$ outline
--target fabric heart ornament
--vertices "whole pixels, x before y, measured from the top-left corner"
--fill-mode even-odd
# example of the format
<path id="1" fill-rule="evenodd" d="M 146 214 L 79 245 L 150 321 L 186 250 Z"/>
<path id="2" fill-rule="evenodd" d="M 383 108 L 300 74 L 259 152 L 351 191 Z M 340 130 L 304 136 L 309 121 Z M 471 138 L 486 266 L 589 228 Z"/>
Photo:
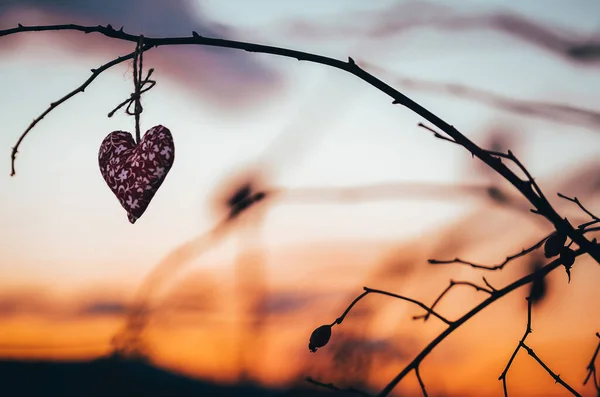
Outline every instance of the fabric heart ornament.
<path id="1" fill-rule="evenodd" d="M 147 131 L 137 145 L 131 134 L 124 131 L 114 131 L 107 135 L 103 141 L 100 148 L 98 158 L 101 173 L 105 181 L 127 212 L 129 221 L 133 224 L 140 218 L 147 208 L 150 202 L 165 179 L 174 162 L 174 143 L 170 130 L 159 124 Z"/>

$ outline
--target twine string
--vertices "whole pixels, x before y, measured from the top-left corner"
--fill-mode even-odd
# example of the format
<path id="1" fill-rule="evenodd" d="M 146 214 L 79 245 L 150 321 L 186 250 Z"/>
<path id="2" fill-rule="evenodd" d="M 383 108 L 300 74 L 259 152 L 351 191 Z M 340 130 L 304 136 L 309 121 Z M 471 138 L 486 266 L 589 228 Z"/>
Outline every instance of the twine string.
<path id="1" fill-rule="evenodd" d="M 136 143 L 139 144 L 141 139 L 140 124 L 140 116 L 143 111 L 143 107 L 141 103 L 141 98 L 142 94 L 148 91 L 155 86 L 156 81 L 150 79 L 150 78 L 155 69 L 151 68 L 144 79 L 143 77 L 143 52 L 148 49 L 144 47 L 144 38 L 142 34 L 136 46 L 136 50 L 133 62 L 133 71 L 134 93 L 130 94 L 130 97 L 122 102 L 108 114 L 108 117 L 112 117 L 118 110 L 126 106 L 125 113 L 131 116 L 135 116 Z"/>

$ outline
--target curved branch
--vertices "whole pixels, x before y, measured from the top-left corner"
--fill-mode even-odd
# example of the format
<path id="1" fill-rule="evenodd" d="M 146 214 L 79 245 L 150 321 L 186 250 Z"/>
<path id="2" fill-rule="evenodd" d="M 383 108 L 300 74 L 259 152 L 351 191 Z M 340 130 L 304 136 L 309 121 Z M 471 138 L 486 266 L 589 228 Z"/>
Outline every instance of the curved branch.
<path id="1" fill-rule="evenodd" d="M 192 32 L 192 37 L 144 38 L 146 45 L 150 47 L 155 47 L 169 45 L 201 45 L 237 49 L 251 52 L 271 54 L 330 66 L 352 74 L 394 99 L 392 104 L 401 104 L 427 120 L 452 138 L 454 142 L 462 146 L 493 169 L 519 190 L 524 197 L 536 208 L 536 212 L 541 214 L 553 224 L 557 231 L 567 235 L 600 264 L 600 247 L 590 241 L 582 234 L 575 230 L 573 226 L 559 215 L 543 195 L 539 189 L 533 189 L 531 181 L 524 181 L 506 166 L 500 158 L 495 157 L 485 150 L 481 148 L 451 125 L 411 99 L 358 66 L 353 59 L 349 57 L 347 62 L 310 53 L 272 46 L 222 39 L 207 38 Z M 126 33 L 122 29 L 116 30 L 110 25 L 105 26 L 84 26 L 72 24 L 62 25 L 34 26 L 24 26 L 19 24 L 17 28 L 0 30 L 0 37 L 19 33 L 35 31 L 51 31 L 72 30 L 87 33 L 99 33 L 111 38 L 132 42 L 138 42 L 139 36 Z"/>
<path id="2" fill-rule="evenodd" d="M 135 55 L 135 51 L 124 56 L 119 57 L 95 69 L 91 69 L 92 75 L 81 85 L 58 100 L 51 103 L 49 107 L 39 116 L 32 121 L 31 123 L 18 139 L 15 145 L 12 149 L 11 156 L 11 172 L 10 176 L 14 176 L 16 174 L 15 167 L 16 156 L 18 152 L 18 149 L 23 140 L 34 127 L 48 114 L 60 105 L 79 93 L 84 92 L 87 87 L 103 72 L 112 67 L 127 60 L 132 59 Z M 149 49 L 149 47 L 142 50 L 145 51 Z"/>
<path id="3" fill-rule="evenodd" d="M 374 289 L 367 287 L 363 287 L 364 291 L 363 293 L 353 300 L 340 317 L 337 318 L 331 325 L 341 324 L 345 318 L 354 306 L 363 298 L 367 295 L 371 293 L 384 295 L 403 300 L 413 303 L 419 306 L 425 310 L 430 314 L 436 317 L 448 325 L 452 324 L 452 322 L 448 320 L 423 303 L 414 299 L 382 290 Z"/>
<path id="4" fill-rule="evenodd" d="M 597 391 L 600 393 L 600 381 L 598 381 L 596 373 L 597 373 L 597 369 L 595 365 L 595 362 L 600 352 L 600 340 L 590 361 L 590 362 L 586 368 L 587 372 L 586 378 L 584 380 L 583 385 L 586 385 L 591 377 L 593 377 L 593 383 Z M 596 332 L 596 337 L 600 338 L 600 332 Z"/>
<path id="5" fill-rule="evenodd" d="M 427 261 L 431 264 L 453 264 L 455 263 L 467 265 L 477 269 L 492 270 L 500 270 L 506 266 L 510 262 L 527 254 L 532 252 L 542 246 L 548 238 L 550 238 L 554 233 L 554 231 L 530 247 L 522 250 L 518 253 L 513 255 L 508 256 L 504 261 L 497 265 L 493 265 L 491 266 L 478 264 L 460 259 L 461 258 L 456 258 L 452 260 L 442 260 L 430 259 Z"/>
<path id="6" fill-rule="evenodd" d="M 526 329 L 522 338 L 519 342 L 513 353 L 509 359 L 505 368 L 501 374 L 499 378 L 503 384 L 504 396 L 508 397 L 507 382 L 506 378 L 509 370 L 521 346 L 521 345 L 532 331 L 531 324 L 532 303 L 531 294 L 527 299 L 528 306 L 527 319 L 527 324 Z"/>
<path id="7" fill-rule="evenodd" d="M 483 287 L 471 282 L 465 281 L 458 281 L 450 280 L 450 283 L 435 300 L 433 304 L 431 305 L 430 309 L 433 310 L 443 297 L 454 287 L 460 285 L 469 286 L 473 288 L 477 291 L 486 292 L 491 296 L 495 294 L 495 290 L 490 289 Z M 413 319 L 422 319 L 427 322 L 431 312 L 429 312 L 426 314 L 418 316 L 414 316 Z"/>

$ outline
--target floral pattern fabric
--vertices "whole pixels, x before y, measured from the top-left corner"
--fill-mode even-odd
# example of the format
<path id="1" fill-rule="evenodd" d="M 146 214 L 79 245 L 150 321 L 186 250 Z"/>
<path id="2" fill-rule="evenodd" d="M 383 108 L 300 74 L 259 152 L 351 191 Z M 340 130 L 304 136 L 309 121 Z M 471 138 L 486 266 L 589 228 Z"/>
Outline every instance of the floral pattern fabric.
<path id="1" fill-rule="evenodd" d="M 147 131 L 137 146 L 130 132 L 120 131 L 115 131 L 108 134 L 101 144 L 98 156 L 100 171 L 104 179 L 123 207 L 127 212 L 129 221 L 133 224 L 140 218 L 147 208 L 150 202 L 165 179 L 174 162 L 174 143 L 170 130 L 159 124 Z"/>

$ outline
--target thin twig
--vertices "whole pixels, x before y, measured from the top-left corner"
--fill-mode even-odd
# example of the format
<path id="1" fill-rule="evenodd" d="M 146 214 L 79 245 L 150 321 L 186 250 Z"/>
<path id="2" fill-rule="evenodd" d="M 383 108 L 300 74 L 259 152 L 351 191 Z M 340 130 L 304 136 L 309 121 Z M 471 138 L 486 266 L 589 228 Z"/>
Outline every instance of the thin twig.
<path id="1" fill-rule="evenodd" d="M 310 377 L 305 378 L 305 380 L 310 383 L 323 388 L 338 392 L 342 392 L 355 394 L 367 397 L 372 397 L 371 394 L 367 393 L 368 392 L 353 387 L 343 388 L 337 386 L 332 383 L 325 383 L 315 380 Z"/>
<path id="2" fill-rule="evenodd" d="M 483 280 L 486 285 L 491 291 L 495 292 L 498 290 L 496 289 L 489 283 L 485 277 L 482 277 Z"/>
<path id="3" fill-rule="evenodd" d="M 430 314 L 436 317 L 445 323 L 449 325 L 453 322 L 448 320 L 423 303 L 414 299 L 400 295 L 385 291 L 381 290 L 364 287 L 364 292 L 352 301 L 340 317 L 337 318 L 331 325 L 341 324 L 345 318 L 354 306 L 359 301 L 366 296 L 371 293 L 384 295 L 407 301 L 415 304 L 419 306 L 425 310 Z"/>
<path id="4" fill-rule="evenodd" d="M 593 377 L 594 385 L 597 391 L 600 392 L 600 381 L 597 377 L 597 369 L 595 363 L 596 360 L 600 351 L 600 340 L 590 361 L 590 362 L 586 368 L 587 370 L 587 374 L 582 385 L 586 385 L 591 377 Z M 600 339 L 600 333 L 596 332 L 596 336 Z"/>
<path id="5" fill-rule="evenodd" d="M 537 355 L 534 351 L 523 342 L 520 342 L 520 346 L 526 350 L 530 356 L 531 356 L 552 376 L 556 383 L 560 384 L 575 396 L 581 397 L 581 394 L 575 390 L 563 380 L 560 377 L 560 375 L 554 373 Z"/>
<path id="6" fill-rule="evenodd" d="M 502 381 L 504 394 L 505 397 L 508 397 L 507 384 L 507 379 L 506 381 L 507 374 L 519 350 L 521 345 L 532 331 L 531 324 L 532 302 L 531 295 L 527 299 L 527 322 L 526 329 L 523 336 L 517 345 L 510 358 L 508 361 L 506 366 L 498 379 Z"/>
<path id="7" fill-rule="evenodd" d="M 415 373 L 422 391 L 424 396 L 424 397 L 428 397 L 428 394 L 426 390 L 425 385 L 421 377 L 419 369 L 419 366 L 416 366 L 415 369 Z"/>
<path id="8" fill-rule="evenodd" d="M 460 259 L 461 258 L 456 258 L 452 260 L 443 260 L 429 259 L 428 262 L 435 265 L 440 264 L 453 264 L 455 263 L 467 265 L 478 269 L 493 270 L 500 270 L 510 262 L 527 254 L 537 249 L 542 246 L 547 239 L 554 234 L 554 231 L 536 243 L 532 246 L 528 248 L 524 249 L 518 253 L 507 257 L 504 261 L 497 265 L 490 265 L 492 266 L 478 264 Z"/>
<path id="9" fill-rule="evenodd" d="M 124 56 L 115 59 L 95 69 L 91 69 L 92 75 L 81 85 L 58 100 L 51 103 L 49 107 L 39 116 L 33 120 L 27 128 L 21 135 L 12 149 L 11 156 L 11 176 L 16 175 L 15 166 L 16 156 L 19 148 L 23 140 L 34 127 L 47 115 L 57 107 L 79 93 L 84 92 L 87 87 L 103 72 L 111 67 L 130 59 L 134 57 L 136 52 L 135 51 Z M 150 47 L 145 47 L 144 51 L 148 50 Z M 2 36 L 1 31 L 0 36 Z"/>
<path id="10" fill-rule="evenodd" d="M 561 193 L 556 193 L 559 197 L 577 204 L 581 210 L 587 214 L 592 220 L 590 224 L 588 221 L 589 225 L 599 222 L 600 222 L 600 218 L 599 218 L 595 215 L 582 204 L 577 197 L 572 197 L 572 198 Z"/>
<path id="11" fill-rule="evenodd" d="M 434 137 L 442 140 L 449 141 L 449 142 L 457 144 L 458 143 L 454 140 L 445 136 L 441 135 L 441 134 L 430 127 L 420 122 L 419 121 L 418 126 L 427 130 L 433 133 Z"/>
<path id="12" fill-rule="evenodd" d="M 458 281 L 450 280 L 449 284 L 436 299 L 429 309 L 433 310 L 440 301 L 453 287 L 462 285 L 465 286 L 469 286 L 473 287 L 476 291 L 480 291 L 485 292 L 491 295 L 494 295 L 494 290 L 488 289 L 480 286 L 474 283 L 466 281 Z M 430 315 L 430 311 L 424 315 L 414 316 L 413 319 L 421 319 L 421 318 L 425 321 L 427 321 Z"/>

